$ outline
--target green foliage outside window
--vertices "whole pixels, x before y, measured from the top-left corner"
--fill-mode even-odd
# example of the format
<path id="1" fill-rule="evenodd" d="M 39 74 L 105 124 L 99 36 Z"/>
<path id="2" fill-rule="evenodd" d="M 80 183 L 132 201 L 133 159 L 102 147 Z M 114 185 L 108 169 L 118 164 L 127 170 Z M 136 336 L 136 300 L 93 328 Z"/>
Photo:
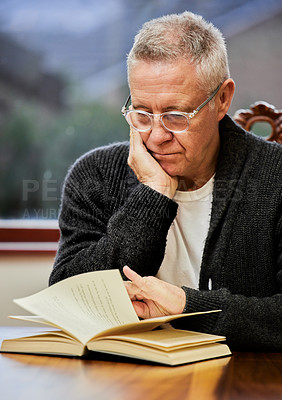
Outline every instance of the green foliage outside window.
<path id="1" fill-rule="evenodd" d="M 0 218 L 57 218 L 63 181 L 69 167 L 78 157 L 92 148 L 114 142 L 128 139 L 128 127 L 121 114 L 119 109 L 113 109 L 96 103 L 77 105 L 63 112 L 53 113 L 35 104 L 23 102 L 15 108 L 1 124 L 0 147 L 0 179 L 1 183 L 0 196 Z"/>

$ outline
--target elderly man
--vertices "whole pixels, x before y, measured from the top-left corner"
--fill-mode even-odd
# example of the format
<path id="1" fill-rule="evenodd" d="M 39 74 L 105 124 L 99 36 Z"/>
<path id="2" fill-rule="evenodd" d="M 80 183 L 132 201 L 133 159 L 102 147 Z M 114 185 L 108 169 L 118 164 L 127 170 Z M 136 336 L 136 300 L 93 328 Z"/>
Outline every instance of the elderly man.
<path id="1" fill-rule="evenodd" d="M 166 16 L 146 23 L 136 37 L 128 58 L 128 76 L 130 95 L 121 111 L 130 126 L 130 143 L 119 143 L 91 151 L 79 159 L 70 170 L 65 182 L 60 217 L 61 240 L 49 284 L 76 274 L 102 269 L 119 268 L 125 279 L 125 285 L 138 315 L 142 318 L 187 312 L 218 309 L 223 311 L 192 319 L 180 319 L 177 324 L 180 328 L 225 335 L 231 348 L 273 351 L 282 351 L 282 146 L 268 143 L 239 128 L 227 114 L 235 89 L 234 81 L 230 79 L 226 49 L 222 35 L 214 26 L 196 15 L 186 12 L 179 15 Z"/>

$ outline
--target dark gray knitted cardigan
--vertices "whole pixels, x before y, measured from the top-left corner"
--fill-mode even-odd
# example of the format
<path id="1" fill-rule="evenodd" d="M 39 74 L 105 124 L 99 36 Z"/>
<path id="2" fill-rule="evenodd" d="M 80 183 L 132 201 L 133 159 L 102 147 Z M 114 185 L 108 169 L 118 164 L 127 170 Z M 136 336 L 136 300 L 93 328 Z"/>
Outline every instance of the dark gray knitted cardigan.
<path id="1" fill-rule="evenodd" d="M 198 290 L 185 287 L 187 301 L 184 312 L 219 309 L 223 312 L 196 318 L 183 318 L 176 323 L 179 328 L 225 335 L 231 349 L 249 350 L 282 351 L 282 146 L 264 141 L 242 130 L 226 115 L 220 124 L 221 147 L 216 171 L 211 220 L 202 260 Z M 127 165 L 128 143 L 119 143 L 91 151 L 79 159 L 70 170 L 65 181 L 59 220 L 61 237 L 53 271 L 50 278 L 50 284 L 77 274 L 96 270 L 118 268 L 128 265 L 143 276 L 156 274 L 164 257 L 167 233 L 177 213 L 177 204 L 165 196 L 138 182 L 132 171 Z"/>

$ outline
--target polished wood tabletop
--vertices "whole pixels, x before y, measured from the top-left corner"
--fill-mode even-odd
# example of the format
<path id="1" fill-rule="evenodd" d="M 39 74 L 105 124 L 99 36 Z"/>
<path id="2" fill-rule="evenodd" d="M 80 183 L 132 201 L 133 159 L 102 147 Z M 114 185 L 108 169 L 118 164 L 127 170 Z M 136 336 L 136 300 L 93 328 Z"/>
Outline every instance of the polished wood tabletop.
<path id="1" fill-rule="evenodd" d="M 218 400 L 278 400 L 282 399 L 282 353 L 266 353 L 236 352 L 230 357 L 210 360 L 174 367 L 169 367 L 104 355 L 95 355 L 90 359 L 86 359 L 2 353 L 0 357 L 0 367 L 1 399 L 14 400 L 75 400 L 173 400 Z M 29 328 L 17 327 L 0 327 L 0 341 L 5 338 L 21 336 L 27 332 Z"/>

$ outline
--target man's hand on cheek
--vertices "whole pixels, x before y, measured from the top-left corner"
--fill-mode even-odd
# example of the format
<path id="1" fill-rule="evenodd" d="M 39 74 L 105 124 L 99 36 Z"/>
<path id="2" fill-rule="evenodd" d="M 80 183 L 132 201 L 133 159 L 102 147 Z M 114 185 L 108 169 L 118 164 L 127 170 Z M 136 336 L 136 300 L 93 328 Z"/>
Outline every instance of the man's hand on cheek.
<path id="1" fill-rule="evenodd" d="M 170 198 L 173 198 L 178 185 L 178 181 L 177 177 L 172 177 L 167 174 L 161 167 L 158 162 L 154 159 L 148 151 L 142 140 L 141 136 L 138 132 L 131 128 L 130 131 L 130 149 L 128 161 L 128 164 L 134 172 L 140 182 L 165 195 Z"/>
<path id="2" fill-rule="evenodd" d="M 169 315 L 179 314 L 183 312 L 186 301 L 186 296 L 184 291 L 182 288 L 175 286 L 151 276 L 146 277 L 142 277 L 127 266 L 122 269 L 124 273 L 129 280 L 124 283 L 133 305 L 136 312 L 139 317 L 144 319 Z"/>

